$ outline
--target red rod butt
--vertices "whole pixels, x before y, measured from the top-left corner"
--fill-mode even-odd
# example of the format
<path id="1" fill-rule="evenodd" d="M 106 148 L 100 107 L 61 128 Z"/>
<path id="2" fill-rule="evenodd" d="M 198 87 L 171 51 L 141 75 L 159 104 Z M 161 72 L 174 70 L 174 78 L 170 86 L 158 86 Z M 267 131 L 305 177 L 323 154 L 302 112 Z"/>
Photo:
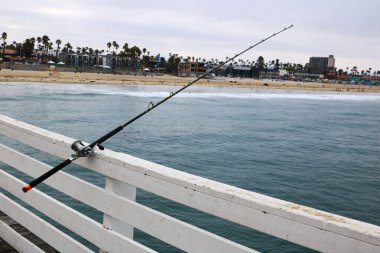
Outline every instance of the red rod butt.
<path id="1" fill-rule="evenodd" d="M 29 184 L 26 184 L 22 189 L 22 191 L 26 193 L 27 192 L 32 188 Z"/>

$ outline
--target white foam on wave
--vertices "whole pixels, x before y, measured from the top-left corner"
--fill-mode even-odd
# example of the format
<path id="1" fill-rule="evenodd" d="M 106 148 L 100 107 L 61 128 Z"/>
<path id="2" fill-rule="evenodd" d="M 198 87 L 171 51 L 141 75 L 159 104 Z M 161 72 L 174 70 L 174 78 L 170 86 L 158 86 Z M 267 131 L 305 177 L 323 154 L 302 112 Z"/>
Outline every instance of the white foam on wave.
<path id="1" fill-rule="evenodd" d="M 235 89 L 223 88 L 225 90 L 200 87 L 202 88 L 197 87 L 196 90 L 191 91 L 187 90 L 177 95 L 178 98 L 211 99 L 215 98 L 250 99 L 292 99 L 315 100 L 330 100 L 353 101 L 380 101 L 380 94 L 374 93 L 357 93 L 316 91 L 304 92 L 300 91 L 278 90 L 244 90 L 245 92 Z M 23 85 L 18 83 L 17 86 L 12 85 L 28 92 L 38 89 L 44 89 L 46 93 L 54 92 L 79 95 L 83 94 L 92 95 L 114 95 L 147 98 L 163 98 L 169 96 L 171 87 L 130 86 L 126 89 L 120 86 L 78 85 L 63 85 L 33 84 Z"/>
<path id="2" fill-rule="evenodd" d="M 248 99 L 294 99 L 317 100 L 341 100 L 364 101 L 380 101 L 380 95 L 354 94 L 337 94 L 309 93 L 305 94 L 273 93 L 225 93 L 191 92 L 184 92 L 177 95 L 175 97 L 184 98 L 199 98 L 203 99 L 212 98 L 225 98 Z M 158 91 L 154 91 L 150 92 L 144 91 L 97 91 L 100 93 L 106 95 L 121 95 L 135 97 L 159 98 L 163 98 L 169 96 L 170 92 Z"/>

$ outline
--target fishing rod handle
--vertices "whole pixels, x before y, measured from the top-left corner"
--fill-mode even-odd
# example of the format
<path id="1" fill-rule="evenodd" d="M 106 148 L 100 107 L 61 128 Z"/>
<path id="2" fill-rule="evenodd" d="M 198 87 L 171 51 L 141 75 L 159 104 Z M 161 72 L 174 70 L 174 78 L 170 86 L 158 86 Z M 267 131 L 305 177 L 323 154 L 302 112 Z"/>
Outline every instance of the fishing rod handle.
<path id="1" fill-rule="evenodd" d="M 25 185 L 22 189 L 22 191 L 26 193 L 33 188 L 57 172 L 65 167 L 69 164 L 75 159 L 71 157 L 70 158 L 59 164 L 44 174 L 37 178 L 33 180 L 28 184 Z"/>

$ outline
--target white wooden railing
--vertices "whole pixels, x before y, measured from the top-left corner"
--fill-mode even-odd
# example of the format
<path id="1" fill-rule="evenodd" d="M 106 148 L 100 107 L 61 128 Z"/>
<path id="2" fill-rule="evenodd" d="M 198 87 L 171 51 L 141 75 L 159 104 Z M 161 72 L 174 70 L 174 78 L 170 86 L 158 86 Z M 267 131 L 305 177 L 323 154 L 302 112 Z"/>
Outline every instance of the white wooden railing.
<path id="1" fill-rule="evenodd" d="M 184 222 L 135 202 L 136 187 L 168 199 L 265 233 L 323 252 L 380 252 L 380 227 L 263 195 L 224 184 L 179 171 L 125 154 L 106 150 L 96 151 L 93 157 L 79 159 L 75 161 L 79 165 L 107 176 L 105 190 L 64 172 L 59 172 L 44 182 L 50 186 L 104 213 L 104 225 L 95 221 L 38 190 L 34 189 L 26 194 L 20 191 L 24 183 L 0 168 L 0 187 L 92 243 L 107 252 L 153 252 L 155 251 L 133 240 L 133 228 L 137 228 L 161 240 L 187 252 L 256 252 L 256 251 Z M 0 115 L 0 134 L 55 156 L 65 159 L 72 153 L 70 146 L 75 140 L 64 136 Z M 65 234 L 0 192 L 0 209 L 15 220 L 61 252 L 91 252 L 88 248 Z M 0 161 L 36 178 L 50 168 L 50 166 L 0 143 Z M 0 236 L 21 252 L 40 252 L 40 250 L 24 239 L 5 224 L 0 222 Z"/>

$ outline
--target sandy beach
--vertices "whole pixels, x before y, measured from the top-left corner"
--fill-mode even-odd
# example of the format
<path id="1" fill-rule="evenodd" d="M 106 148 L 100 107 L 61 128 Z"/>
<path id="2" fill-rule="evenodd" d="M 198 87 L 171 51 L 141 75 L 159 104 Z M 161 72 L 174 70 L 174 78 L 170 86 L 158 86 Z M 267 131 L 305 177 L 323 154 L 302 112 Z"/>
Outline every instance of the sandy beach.
<path id="1" fill-rule="evenodd" d="M 2 69 L 0 72 L 0 82 L 28 82 L 49 83 L 92 84 L 117 84 L 134 85 L 138 84 L 145 85 L 184 85 L 194 80 L 196 78 L 189 78 L 166 75 L 158 76 L 142 76 L 89 73 L 48 71 L 29 71 Z M 222 87 L 262 88 L 279 89 L 296 89 L 315 90 L 338 91 L 379 92 L 380 92 L 380 86 L 356 85 L 349 85 L 326 83 L 304 82 L 264 80 L 233 78 L 216 78 L 214 79 L 206 79 L 198 81 L 195 85 L 199 86 Z"/>

